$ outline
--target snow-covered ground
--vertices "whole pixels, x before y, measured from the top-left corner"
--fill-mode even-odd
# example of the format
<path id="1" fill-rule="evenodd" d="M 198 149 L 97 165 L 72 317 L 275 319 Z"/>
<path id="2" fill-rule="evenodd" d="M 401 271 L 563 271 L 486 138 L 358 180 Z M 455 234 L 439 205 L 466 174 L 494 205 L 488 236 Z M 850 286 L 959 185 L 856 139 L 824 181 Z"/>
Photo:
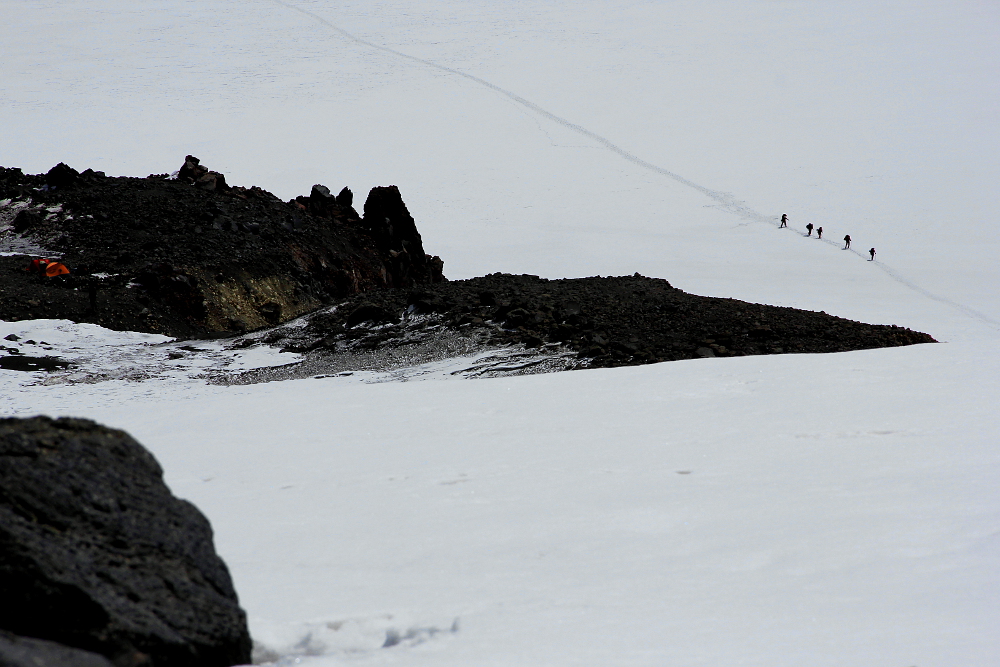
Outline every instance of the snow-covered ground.
<path id="1" fill-rule="evenodd" d="M 453 379 L 443 368 L 418 375 L 427 381 L 370 383 L 353 375 L 229 387 L 206 384 L 204 369 L 282 363 L 284 355 L 252 360 L 207 344 L 182 344 L 54 322 L 0 323 L 0 338 L 12 332 L 75 354 L 108 371 L 99 383 L 44 383 L 51 377 L 0 370 L 2 413 L 85 416 L 129 431 L 156 454 L 175 493 L 196 503 L 211 519 L 264 659 L 307 664 L 496 665 L 1000 665 L 1000 245 L 997 240 L 1000 155 L 1000 6 L 979 2 L 556 2 L 255 0 L 247 1 L 0 0 L 0 164 L 40 173 L 58 162 L 125 175 L 171 172 L 189 152 L 236 184 L 260 185 L 287 199 L 319 183 L 364 194 L 373 185 L 398 184 L 431 252 L 442 255 L 452 279 L 501 271 L 557 277 L 643 273 L 696 293 L 799 307 L 927 331 L 943 344 L 839 354 L 693 360 L 644 367 L 482 380 Z M 825 227 L 824 241 L 801 236 L 806 221 Z M 784 211 L 792 229 L 775 229 Z M 848 233 L 857 252 L 840 250 Z"/>

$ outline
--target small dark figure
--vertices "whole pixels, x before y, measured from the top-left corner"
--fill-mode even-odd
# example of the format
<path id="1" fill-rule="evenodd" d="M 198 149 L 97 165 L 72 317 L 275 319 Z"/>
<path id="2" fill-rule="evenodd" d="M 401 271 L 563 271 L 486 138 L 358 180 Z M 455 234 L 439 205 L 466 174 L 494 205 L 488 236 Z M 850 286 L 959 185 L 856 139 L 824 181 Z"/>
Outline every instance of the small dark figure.
<path id="1" fill-rule="evenodd" d="M 98 287 L 96 279 L 92 278 L 88 284 L 88 295 L 91 313 L 96 313 L 97 309 L 97 295 Z"/>
<path id="2" fill-rule="evenodd" d="M 787 227 L 787 221 L 788 217 L 787 214 L 782 214 L 781 218 L 781 222 L 778 229 L 782 228 Z"/>
<path id="3" fill-rule="evenodd" d="M 808 232 L 807 236 L 811 236 L 813 231 L 814 227 L 812 223 L 807 223 L 806 228 Z"/>
<path id="4" fill-rule="evenodd" d="M 817 234 L 819 239 L 822 239 L 823 229 L 821 226 L 817 228 Z"/>
<path id="5" fill-rule="evenodd" d="M 850 247 L 851 239 L 850 235 L 845 235 L 844 239 L 845 243 L 845 248 L 843 249 L 849 249 Z"/>
<path id="6" fill-rule="evenodd" d="M 876 254 L 876 252 L 875 248 L 871 248 L 869 251 L 871 257 L 870 261 L 874 261 L 874 258 Z"/>

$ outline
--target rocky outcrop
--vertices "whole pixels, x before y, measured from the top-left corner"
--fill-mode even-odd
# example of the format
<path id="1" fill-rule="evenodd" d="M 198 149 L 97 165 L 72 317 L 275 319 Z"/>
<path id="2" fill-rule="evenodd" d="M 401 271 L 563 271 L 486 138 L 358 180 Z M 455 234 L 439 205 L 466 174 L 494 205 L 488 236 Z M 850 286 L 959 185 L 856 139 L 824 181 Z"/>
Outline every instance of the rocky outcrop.
<path id="1" fill-rule="evenodd" d="M 48 172 L 45 176 L 46 185 L 55 188 L 64 188 L 73 186 L 79 181 L 80 173 L 64 163 L 59 163 Z"/>
<path id="2" fill-rule="evenodd" d="M 112 178 L 89 169 L 81 173 L 61 163 L 44 175 L 25 175 L 19 169 L 0 168 L 0 251 L 22 251 L 20 256 L 0 256 L 3 288 L 0 292 L 0 320 L 53 318 L 95 323 L 108 327 L 183 336 L 241 332 L 281 322 L 360 292 L 385 287 L 407 287 L 444 281 L 441 258 L 425 256 L 421 237 L 396 187 L 372 189 L 363 219 L 353 207 L 353 193 L 345 187 L 336 195 L 319 183 L 309 193 L 285 203 L 262 189 L 229 186 L 223 174 L 207 169 L 198 158 L 188 155 L 175 178 L 165 174 L 139 178 Z M 72 271 L 68 276 L 43 281 L 23 270 L 30 260 L 39 257 L 56 257 Z"/>
<path id="3" fill-rule="evenodd" d="M 250 662 L 251 640 L 226 566 L 215 552 L 209 522 L 192 504 L 174 497 L 162 480 L 162 471 L 153 456 L 126 433 L 80 419 L 0 419 L 0 629 L 26 637 L 51 641 L 103 655 L 120 665 L 181 666 L 225 666 Z"/>
<path id="4" fill-rule="evenodd" d="M 228 188 L 223 174 L 208 169 L 200 164 L 200 160 L 193 156 L 189 155 L 185 157 L 185 161 L 178 173 L 178 179 L 182 181 L 210 191 L 218 190 L 225 192 Z"/>
<path id="5" fill-rule="evenodd" d="M 418 284 L 438 282 L 432 277 L 442 272 L 442 265 L 439 258 L 431 258 L 424 253 L 422 241 L 414 220 L 408 211 L 397 187 L 393 186 L 372 188 L 364 207 L 363 229 L 373 238 L 380 253 L 388 256 L 393 281 L 390 287 L 411 287 Z"/>
<path id="6" fill-rule="evenodd" d="M 469 336 L 495 347 L 511 345 L 576 353 L 576 368 L 620 366 L 688 359 L 769 354 L 834 352 L 935 342 L 930 335 L 893 325 L 864 324 L 824 313 L 688 294 L 671 286 L 666 280 L 633 276 L 549 280 L 529 275 L 492 274 L 482 277 L 404 290 L 379 290 L 352 297 L 333 311 L 313 313 L 304 326 L 276 329 L 262 340 L 290 351 L 330 356 L 353 350 L 375 350 L 409 346 L 425 332 L 443 328 Z"/>

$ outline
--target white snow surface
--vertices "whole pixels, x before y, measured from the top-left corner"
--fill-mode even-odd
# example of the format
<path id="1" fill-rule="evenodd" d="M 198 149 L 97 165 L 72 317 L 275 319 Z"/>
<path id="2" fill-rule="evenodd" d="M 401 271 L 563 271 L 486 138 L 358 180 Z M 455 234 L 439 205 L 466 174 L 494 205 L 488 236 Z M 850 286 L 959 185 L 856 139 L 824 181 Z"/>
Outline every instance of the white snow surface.
<path id="1" fill-rule="evenodd" d="M 985 2 L 493 1 L 167 0 L 0 0 L 0 164 L 42 173 L 58 162 L 123 175 L 172 172 L 189 152 L 234 184 L 260 185 L 287 199 L 317 183 L 353 189 L 361 201 L 371 186 L 398 184 L 429 251 L 442 256 L 451 279 L 502 271 L 556 277 L 643 273 L 691 292 L 796 307 L 927 331 L 942 344 L 836 354 L 703 359 L 639 367 L 477 380 L 455 379 L 444 366 L 387 383 L 356 375 L 226 387 L 206 383 L 207 370 L 286 363 L 287 353 L 241 358 L 218 342 L 181 342 L 54 321 L 0 323 L 0 335 L 37 342 L 87 367 L 88 378 L 0 371 L 0 409 L 5 415 L 74 415 L 125 429 L 156 454 L 172 490 L 206 512 L 249 618 L 259 661 L 310 665 L 562 665 L 1000 666 L 1000 248 L 997 237 L 1000 136 L 1000 4 Z M 824 240 L 802 237 L 806 222 L 825 227 Z M 792 228 L 776 229 L 784 211 Z"/>

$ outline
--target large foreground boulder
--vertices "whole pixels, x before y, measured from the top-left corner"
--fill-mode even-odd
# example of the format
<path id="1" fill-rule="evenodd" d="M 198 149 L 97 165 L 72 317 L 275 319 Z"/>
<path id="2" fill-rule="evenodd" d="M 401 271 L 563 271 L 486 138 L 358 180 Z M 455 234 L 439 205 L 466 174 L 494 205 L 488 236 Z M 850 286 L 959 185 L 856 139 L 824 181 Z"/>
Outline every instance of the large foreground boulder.
<path id="1" fill-rule="evenodd" d="M 195 506 L 173 496 L 163 481 L 161 469 L 154 457 L 128 434 L 81 419 L 36 417 L 29 419 L 0 419 L 0 629 L 102 654 L 119 665 L 184 666 L 225 666 L 250 662 L 251 639 L 226 566 L 215 552 L 210 524 Z"/>
<path id="2" fill-rule="evenodd" d="M 103 656 L 95 653 L 65 646 L 54 642 L 17 636 L 0 630 L 0 667 L 114 667 L 112 663 Z"/>

